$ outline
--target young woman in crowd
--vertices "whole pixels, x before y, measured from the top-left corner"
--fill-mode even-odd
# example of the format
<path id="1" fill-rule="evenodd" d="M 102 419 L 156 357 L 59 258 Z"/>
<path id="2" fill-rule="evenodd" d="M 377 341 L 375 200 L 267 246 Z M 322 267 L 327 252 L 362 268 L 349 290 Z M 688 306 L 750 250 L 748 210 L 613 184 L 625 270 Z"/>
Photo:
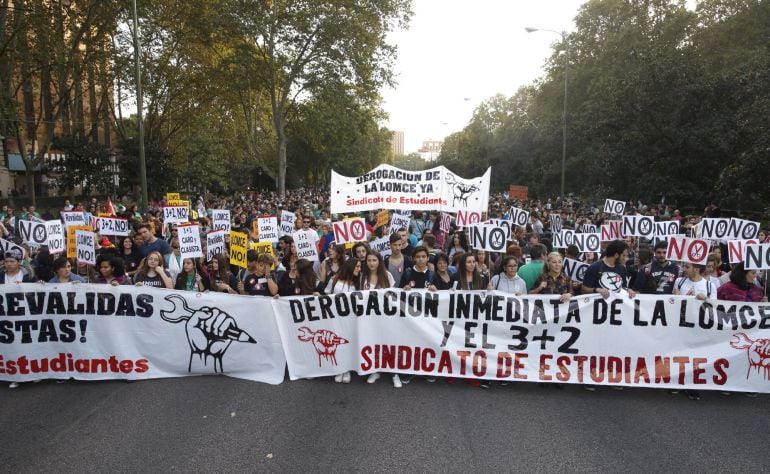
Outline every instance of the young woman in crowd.
<path id="1" fill-rule="evenodd" d="M 345 252 L 344 245 L 336 245 L 333 243 L 328 246 L 327 255 L 320 267 L 320 277 L 325 287 L 331 279 L 339 270 L 344 263 L 345 259 Z"/>
<path id="2" fill-rule="evenodd" d="M 174 281 L 175 281 L 177 277 L 182 271 L 182 263 L 183 265 L 180 249 L 180 244 L 178 236 L 173 236 L 170 241 L 172 252 L 164 257 L 165 262 L 165 266 Z"/>
<path id="3" fill-rule="evenodd" d="M 296 294 L 297 287 L 296 284 L 299 274 L 297 268 L 297 261 L 299 260 L 296 255 L 291 255 L 289 261 L 289 267 L 281 276 L 278 282 L 278 296 L 292 296 Z"/>
<path id="4" fill-rule="evenodd" d="M 367 290 L 371 289 L 390 288 L 394 286 L 395 282 L 391 273 L 386 270 L 383 260 L 379 252 L 369 250 L 366 255 L 365 262 L 365 269 L 362 273 L 362 278 L 361 289 Z"/>
<path id="5" fill-rule="evenodd" d="M 466 235 L 464 231 L 457 229 L 451 236 L 450 243 L 447 248 L 447 254 L 450 261 L 452 261 L 454 254 L 461 252 L 466 253 L 469 251 L 469 247 Z"/>
<path id="6" fill-rule="evenodd" d="M 475 255 L 476 267 L 482 277 L 484 277 L 489 281 L 490 275 L 490 267 L 489 254 L 483 250 L 477 249 L 473 251 L 474 257 Z"/>
<path id="7" fill-rule="evenodd" d="M 294 294 L 307 296 L 312 295 L 319 295 L 321 290 L 319 281 L 317 275 L 314 270 L 312 261 L 303 258 L 296 261 L 295 265 L 297 273 L 297 277 L 295 281 Z"/>
<path id="8" fill-rule="evenodd" d="M 732 267 L 729 277 L 729 281 L 720 286 L 717 291 L 717 298 L 720 300 L 749 302 L 767 302 L 768 298 L 764 293 L 762 288 L 756 285 L 757 271 L 753 270 L 745 270 L 743 261 Z"/>
<path id="9" fill-rule="evenodd" d="M 360 290 L 361 277 L 360 279 L 362 262 L 354 258 L 349 258 L 343 265 L 338 273 L 330 280 L 329 285 L 326 289 L 327 294 L 345 293 Z M 340 383 L 350 383 L 351 379 L 351 372 L 345 372 L 334 377 L 335 382 Z"/>
<path id="10" fill-rule="evenodd" d="M 527 294 L 526 283 L 517 273 L 519 265 L 517 256 L 507 255 L 502 260 L 502 265 L 503 271 L 492 278 L 488 288 L 491 290 L 495 290 L 520 296 Z"/>
<path id="11" fill-rule="evenodd" d="M 429 289 L 434 291 L 441 290 L 447 290 L 451 289 L 452 282 L 451 281 L 451 275 L 449 272 L 449 263 L 448 256 L 443 252 L 437 252 L 435 259 L 435 271 Z"/>
<path id="12" fill-rule="evenodd" d="M 563 257 L 557 252 L 551 252 L 547 257 L 542 272 L 535 282 L 535 285 L 529 294 L 538 294 L 561 295 L 561 301 L 568 301 L 572 296 L 572 289 L 570 280 L 562 273 L 563 265 Z"/>
<path id="13" fill-rule="evenodd" d="M 486 289 L 489 283 L 487 278 L 481 275 L 478 269 L 475 256 L 471 253 L 464 253 L 459 258 L 457 264 L 457 272 L 452 277 L 452 285 L 454 289 L 465 290 L 479 290 Z"/>
<path id="14" fill-rule="evenodd" d="M 81 283 L 85 282 L 85 279 L 71 272 L 72 266 L 69 260 L 65 257 L 60 257 L 54 260 L 52 268 L 54 275 L 49 281 L 49 283 Z"/>
<path id="15" fill-rule="evenodd" d="M 238 282 L 236 276 L 230 271 L 229 258 L 224 254 L 220 253 L 213 256 L 210 266 L 210 274 L 211 288 L 213 291 L 231 294 L 238 294 L 237 287 Z"/>
<path id="16" fill-rule="evenodd" d="M 198 292 L 204 292 L 210 290 L 210 284 L 208 276 L 198 271 L 195 260 L 188 258 L 184 258 L 182 261 L 182 270 L 177 276 L 174 289 L 178 290 Z"/>
<path id="17" fill-rule="evenodd" d="M 125 274 L 124 263 L 122 257 L 111 255 L 100 255 L 96 261 L 96 267 L 99 273 L 93 278 L 93 283 L 100 284 L 109 284 L 114 286 L 131 284 L 131 279 Z"/>
<path id="18" fill-rule="evenodd" d="M 134 278 L 135 283 L 139 286 L 147 286 L 161 288 L 172 289 L 174 284 L 170 274 L 163 266 L 163 258 L 160 252 L 154 251 L 146 256 L 140 264 Z"/>

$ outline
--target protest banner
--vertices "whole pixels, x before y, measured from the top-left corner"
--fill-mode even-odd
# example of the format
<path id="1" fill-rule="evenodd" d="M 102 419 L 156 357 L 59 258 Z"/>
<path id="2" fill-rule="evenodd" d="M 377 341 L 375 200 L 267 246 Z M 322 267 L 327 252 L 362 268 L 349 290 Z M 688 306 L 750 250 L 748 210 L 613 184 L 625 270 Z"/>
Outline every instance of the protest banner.
<path id="1" fill-rule="evenodd" d="M 61 211 L 60 214 L 65 227 L 66 229 L 70 226 L 81 226 L 86 225 L 85 214 L 81 211 Z"/>
<path id="2" fill-rule="evenodd" d="M 572 245 L 576 245 L 581 253 L 592 252 L 599 252 L 601 248 L 601 244 L 600 235 L 593 233 L 574 233 L 572 236 Z"/>
<path id="3" fill-rule="evenodd" d="M 66 251 L 66 244 L 64 228 L 61 220 L 57 219 L 55 220 L 45 221 L 45 225 L 47 237 L 47 244 L 50 254 L 57 254 Z"/>
<path id="4" fill-rule="evenodd" d="M 41 378 L 90 380 L 121 379 L 130 380 L 212 374 L 219 374 L 274 384 L 282 383 L 285 369 L 285 357 L 272 313 L 271 298 L 242 298 L 215 292 L 202 293 L 186 292 L 171 293 L 166 290 L 128 285 L 59 284 L 55 285 L 23 284 L 19 286 L 1 285 L 0 296 L 3 302 L 13 302 L 14 316 L 0 316 L 0 342 L 2 346 L 2 368 L 0 380 L 22 382 Z M 9 306 L 4 308 L 3 315 L 8 314 Z M 255 319 L 254 314 L 267 316 Z"/>
<path id="5" fill-rule="evenodd" d="M 506 249 L 507 236 L 508 230 L 504 227 L 497 226 L 493 224 L 474 224 L 469 227 L 469 242 L 473 249 L 482 250 L 493 252 L 504 253 Z"/>
<path id="6" fill-rule="evenodd" d="M 386 209 L 382 209 L 384 210 L 379 211 L 376 216 L 376 222 L 374 228 L 378 228 L 384 226 L 388 223 L 390 219 L 390 215 L 388 210 Z"/>
<path id="7" fill-rule="evenodd" d="M 101 217 L 97 219 L 97 232 L 103 236 L 129 236 L 129 225 L 127 219 Z"/>
<path id="8" fill-rule="evenodd" d="M 76 242 L 76 260 L 78 264 L 84 264 L 94 266 L 96 265 L 96 250 L 95 246 L 96 236 L 94 232 L 87 230 L 76 230 L 73 232 Z"/>
<path id="9" fill-rule="evenodd" d="M 462 228 L 467 227 L 471 225 L 481 223 L 481 213 L 475 212 L 458 211 L 455 222 L 457 226 Z"/>
<path id="10" fill-rule="evenodd" d="M 520 227 L 524 227 L 528 224 L 529 220 L 530 213 L 528 211 L 514 207 L 511 207 L 509 212 L 511 220 L 515 225 Z"/>
<path id="11" fill-rule="evenodd" d="M 270 269 L 273 270 L 275 269 L 275 265 L 274 260 L 275 255 L 273 245 L 271 242 L 249 242 L 249 250 L 255 250 L 259 256 L 260 255 L 265 254 L 271 256 L 273 259 Z"/>
<path id="12" fill-rule="evenodd" d="M 262 216 L 257 218 L 258 226 L 259 242 L 270 242 L 274 243 L 279 241 L 279 229 L 277 219 L 275 216 Z"/>
<path id="13" fill-rule="evenodd" d="M 212 212 L 212 230 L 221 230 L 228 234 L 231 230 L 231 216 L 229 210 L 215 209 Z"/>
<path id="14" fill-rule="evenodd" d="M 770 270 L 770 244 L 747 244 L 745 248 L 744 262 L 746 270 Z"/>
<path id="15" fill-rule="evenodd" d="M 662 222 L 655 222 L 655 236 L 658 238 L 662 238 L 681 234 L 680 233 L 680 227 L 678 221 L 664 221 Z"/>
<path id="16" fill-rule="evenodd" d="M 624 212 L 626 203 L 622 201 L 613 200 L 608 198 L 606 198 L 603 210 L 604 213 L 618 216 L 622 216 Z"/>
<path id="17" fill-rule="evenodd" d="M 366 241 L 367 235 L 366 225 L 363 218 L 355 218 L 353 219 L 346 219 L 341 221 L 333 222 L 332 224 L 334 240 L 337 245 L 341 245 L 356 242 Z"/>
<path id="18" fill-rule="evenodd" d="M 765 303 L 699 301 L 693 297 L 641 295 L 634 299 L 620 297 L 606 301 L 597 295 L 584 296 L 563 302 L 552 296 L 519 296 L 498 292 L 434 292 L 390 289 L 273 300 L 291 379 L 328 376 L 352 370 L 361 375 L 383 372 L 507 381 L 520 381 L 685 389 L 770 392 L 770 372 L 763 370 L 770 358 L 755 351 L 764 341 L 764 333 L 769 327 Z"/>
<path id="19" fill-rule="evenodd" d="M 389 238 L 386 234 L 384 237 L 370 241 L 369 244 L 370 249 L 379 253 L 384 258 L 392 254 Z"/>
<path id="20" fill-rule="evenodd" d="M 230 264 L 243 268 L 247 268 L 247 249 L 248 235 L 244 233 L 231 231 L 230 234 Z"/>
<path id="21" fill-rule="evenodd" d="M 297 251 L 298 258 L 304 258 L 311 261 L 318 261 L 319 259 L 318 253 L 316 248 L 316 244 L 318 237 L 316 232 L 311 230 L 304 231 L 300 230 L 292 234 Z"/>
<path id="22" fill-rule="evenodd" d="M 389 230 L 390 234 L 396 233 L 400 228 L 404 228 L 409 232 L 409 227 L 411 220 L 411 215 L 409 214 L 393 213 L 391 217 L 391 222 Z"/>
<path id="23" fill-rule="evenodd" d="M 440 223 L 439 227 L 441 231 L 445 233 L 449 233 L 451 226 L 452 215 L 447 213 L 442 212 L 441 214 Z"/>
<path id="24" fill-rule="evenodd" d="M 549 218 L 551 231 L 555 233 L 561 232 L 562 228 L 562 223 L 561 216 L 557 214 L 550 214 Z"/>
<path id="25" fill-rule="evenodd" d="M 166 201 L 172 201 L 181 200 L 181 197 L 179 193 L 166 193 Z"/>
<path id="26" fill-rule="evenodd" d="M 676 236 L 668 238 L 668 244 L 667 248 L 666 259 L 703 265 L 707 264 L 709 249 L 709 245 L 708 241 L 701 239 L 696 239 Z"/>
<path id="27" fill-rule="evenodd" d="M 198 225 L 194 224 L 192 225 L 178 226 L 178 236 L 180 248 L 180 254 L 182 259 L 190 258 L 191 259 L 196 259 L 203 256 L 202 244 L 200 237 L 200 229 Z"/>
<path id="28" fill-rule="evenodd" d="M 569 229 L 562 229 L 562 231 L 558 233 L 552 234 L 552 246 L 555 248 L 566 248 L 573 244 L 574 240 L 575 232 Z"/>
<path id="29" fill-rule="evenodd" d="M 280 231 L 281 235 L 290 235 L 295 230 L 296 224 L 296 217 L 295 213 L 285 210 L 281 210 L 281 216 Z"/>
<path id="30" fill-rule="evenodd" d="M 187 223 L 189 220 L 189 208 L 185 207 L 177 206 L 168 206 L 163 208 L 163 222 L 167 224 L 178 223 L 176 224 Z"/>
<path id="31" fill-rule="evenodd" d="M 416 171 L 402 170 L 391 165 L 383 164 L 361 176 L 355 177 L 345 177 L 332 170 L 331 183 L 331 214 L 337 214 L 382 209 L 405 210 L 433 210 L 451 212 L 463 210 L 481 213 L 487 210 L 489 198 L 491 167 L 481 177 L 463 179 L 442 166 L 426 170 Z"/>
<path id="32" fill-rule="evenodd" d="M 622 221 L 606 221 L 606 223 L 601 225 L 600 234 L 600 238 L 602 242 L 617 240 L 622 238 L 621 233 Z"/>
<path id="33" fill-rule="evenodd" d="M 730 240 L 741 240 L 756 239 L 761 225 L 757 222 L 734 218 L 729 219 L 725 218 L 703 218 L 699 224 L 697 236 L 703 239 L 723 241 Z"/>
<path id="34" fill-rule="evenodd" d="M 509 185 L 509 189 L 508 193 L 509 199 L 514 200 L 528 200 L 528 187 L 526 186 Z"/>
<path id="35" fill-rule="evenodd" d="M 584 278 L 585 273 L 589 266 L 589 265 L 583 262 L 565 257 L 564 262 L 564 273 L 573 281 L 577 282 L 582 283 Z"/>
<path id="36" fill-rule="evenodd" d="M 206 239 L 207 243 L 206 250 L 206 261 L 210 261 L 218 254 L 224 254 L 226 250 L 225 245 L 225 230 L 215 230 L 206 234 Z"/>
<path id="37" fill-rule="evenodd" d="M 85 225 L 81 225 L 79 226 L 69 226 L 67 229 L 67 258 L 75 259 L 77 256 L 77 243 L 75 233 L 78 230 L 89 231 L 93 230 L 91 226 Z"/>
<path id="38" fill-rule="evenodd" d="M 623 216 L 621 231 L 622 237 L 640 237 L 652 240 L 655 235 L 655 224 L 652 216 L 645 216 L 639 215 L 629 216 Z"/>
<path id="39" fill-rule="evenodd" d="M 19 236 L 21 237 L 22 241 L 34 247 L 45 245 L 47 245 L 48 237 L 45 221 L 39 222 L 19 219 L 18 222 Z"/>
<path id="40" fill-rule="evenodd" d="M 761 243 L 755 239 L 748 239 L 746 240 L 731 240 L 727 241 L 728 255 L 728 263 L 732 264 L 736 264 L 744 261 L 745 250 L 746 244 L 756 244 Z"/>
<path id="41" fill-rule="evenodd" d="M 735 218 L 731 218 L 728 224 L 727 234 L 726 239 L 752 239 L 756 238 L 760 229 L 760 223 L 758 222 Z"/>

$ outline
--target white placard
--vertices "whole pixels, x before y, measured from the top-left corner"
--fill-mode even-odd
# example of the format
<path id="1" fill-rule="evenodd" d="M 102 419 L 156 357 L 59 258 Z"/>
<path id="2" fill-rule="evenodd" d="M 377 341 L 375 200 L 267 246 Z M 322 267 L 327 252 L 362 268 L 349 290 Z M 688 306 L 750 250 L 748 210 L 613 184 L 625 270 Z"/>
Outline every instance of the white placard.
<path id="1" fill-rule="evenodd" d="M 317 238 L 317 232 L 310 230 L 305 231 L 302 230 L 292 233 L 293 240 L 297 250 L 297 255 L 299 259 L 303 258 L 312 261 L 318 261 L 319 259 L 316 246 Z"/>
<path id="2" fill-rule="evenodd" d="M 267 216 L 257 218 L 259 233 L 259 242 L 269 242 L 274 243 L 279 241 L 279 229 L 277 219 L 275 216 Z"/>
<path id="3" fill-rule="evenodd" d="M 366 223 L 363 218 L 357 218 L 353 219 L 348 219 L 341 221 L 335 222 L 332 224 L 335 243 L 338 245 L 342 245 L 351 242 L 359 242 L 366 241 L 367 237 Z"/>
<path id="4" fill-rule="evenodd" d="M 168 224 L 177 223 L 187 223 L 189 219 L 189 208 L 181 206 L 169 206 L 163 208 L 164 214 L 164 223 Z"/>
<path id="5" fill-rule="evenodd" d="M 281 210 L 281 216 L 280 231 L 281 235 L 290 235 L 294 232 L 296 225 L 296 217 L 295 213 L 285 210 Z"/>
<path id="6" fill-rule="evenodd" d="M 231 230 L 231 215 L 229 210 L 218 209 L 214 209 L 212 212 L 212 230 L 223 230 L 225 233 L 229 233 Z"/>
<path id="7" fill-rule="evenodd" d="M 624 212 L 626 203 L 622 201 L 613 200 L 608 198 L 605 202 L 603 212 L 607 214 L 617 215 L 618 216 L 622 216 Z"/>
<path id="8" fill-rule="evenodd" d="M 408 233 L 411 219 L 411 214 L 406 214 L 396 213 L 394 212 L 391 216 L 391 221 L 389 233 L 392 234 L 397 232 L 401 228 L 405 228 Z"/>
<path id="9" fill-rule="evenodd" d="M 45 221 L 47 237 L 47 245 L 51 254 L 57 254 L 66 251 L 66 240 L 64 227 L 60 219 Z"/>
<path id="10" fill-rule="evenodd" d="M 221 230 L 215 230 L 217 231 L 212 231 L 206 234 L 207 245 L 206 254 L 206 261 L 211 261 L 216 254 L 225 254 L 225 231 Z"/>
<path id="11" fill-rule="evenodd" d="M 530 213 L 528 211 L 514 207 L 511 207 L 509 212 L 512 222 L 517 226 L 521 227 L 525 227 L 529 223 L 529 219 Z"/>
<path id="12" fill-rule="evenodd" d="M 744 261 L 746 270 L 770 270 L 770 244 L 747 244 L 745 250 Z"/>
<path id="13" fill-rule="evenodd" d="M 178 235 L 180 247 L 180 254 L 183 259 L 188 258 L 195 259 L 203 256 L 202 247 L 198 225 L 188 225 L 186 226 L 178 226 Z"/>
<path id="14" fill-rule="evenodd" d="M 99 217 L 97 220 L 97 230 L 100 235 L 125 236 L 129 236 L 129 227 L 128 220 L 126 219 L 103 217 Z"/>
<path id="15" fill-rule="evenodd" d="M 573 281 L 577 282 L 582 283 L 584 278 L 585 273 L 589 266 L 589 264 L 572 259 L 568 258 L 564 258 L 564 273 Z"/>
<path id="16" fill-rule="evenodd" d="M 65 229 L 70 226 L 82 226 L 87 225 L 84 213 L 81 211 L 61 211 L 60 213 L 65 226 Z"/>
<path id="17" fill-rule="evenodd" d="M 476 224 L 469 227 L 469 238 L 472 248 L 492 252 L 504 253 L 506 249 L 507 237 L 508 230 L 504 227 L 501 227 L 490 224 Z"/>
<path id="18" fill-rule="evenodd" d="M 94 266 L 96 265 L 96 253 L 95 244 L 96 236 L 93 232 L 81 230 L 76 230 L 75 235 L 77 247 L 76 248 L 76 259 L 78 264 L 84 264 Z"/>
<path id="19" fill-rule="evenodd" d="M 706 265 L 709 252 L 709 242 L 702 239 L 696 239 L 684 237 L 669 237 L 668 242 L 666 258 L 669 260 L 693 263 L 695 264 Z"/>

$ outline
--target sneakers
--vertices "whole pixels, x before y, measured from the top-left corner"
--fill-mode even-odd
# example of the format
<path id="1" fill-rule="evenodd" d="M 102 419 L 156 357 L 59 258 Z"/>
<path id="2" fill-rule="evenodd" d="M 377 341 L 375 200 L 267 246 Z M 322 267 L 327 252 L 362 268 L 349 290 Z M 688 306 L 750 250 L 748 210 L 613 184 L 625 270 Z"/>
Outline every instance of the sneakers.
<path id="1" fill-rule="evenodd" d="M 669 394 L 676 395 L 680 393 L 681 392 L 677 389 L 672 389 L 668 390 L 668 392 Z"/>
<path id="2" fill-rule="evenodd" d="M 343 378 L 343 374 L 339 374 L 335 376 L 334 377 L 334 381 L 337 383 L 341 383 Z"/>
<path id="3" fill-rule="evenodd" d="M 486 389 L 490 388 L 490 384 L 489 381 L 485 380 L 481 380 L 479 383 L 479 387 L 482 388 Z"/>
<path id="4" fill-rule="evenodd" d="M 690 390 L 685 390 L 685 395 L 691 400 L 700 400 L 700 394 L 698 391 Z"/>
<path id="5" fill-rule="evenodd" d="M 499 380 L 498 385 L 502 386 L 506 386 L 509 385 L 509 382 L 505 381 L 500 381 Z"/>
<path id="6" fill-rule="evenodd" d="M 758 393 L 756 392 L 746 392 L 746 396 L 752 398 L 756 398 L 758 397 Z"/>
<path id="7" fill-rule="evenodd" d="M 404 377 L 399 379 L 403 385 L 406 385 L 410 383 L 413 377 L 413 375 L 404 375 Z"/>
<path id="8" fill-rule="evenodd" d="M 9 388 L 12 389 L 14 389 L 19 387 L 19 383 L 17 382 L 12 382 L 9 384 Z"/>
<path id="9" fill-rule="evenodd" d="M 587 391 L 594 392 L 596 391 L 596 387 L 592 385 L 584 385 L 583 388 Z"/>
<path id="10" fill-rule="evenodd" d="M 372 384 L 376 382 L 376 381 L 380 379 L 380 374 L 378 373 L 373 373 L 368 376 L 367 381 L 368 384 Z"/>
<path id="11" fill-rule="evenodd" d="M 625 387 L 621 386 L 612 386 L 611 388 L 617 391 L 623 391 Z"/>
<path id="12" fill-rule="evenodd" d="M 436 378 L 434 377 L 426 377 L 426 379 L 425 380 L 430 383 L 434 383 L 436 380 Z"/>
<path id="13" fill-rule="evenodd" d="M 401 380 L 398 374 L 394 374 L 392 379 L 393 383 L 393 386 L 398 389 L 398 388 L 402 388 L 403 385 Z"/>
<path id="14" fill-rule="evenodd" d="M 349 384 L 351 381 L 351 373 L 349 372 L 344 372 L 346 373 L 342 374 L 342 383 L 347 384 Z"/>

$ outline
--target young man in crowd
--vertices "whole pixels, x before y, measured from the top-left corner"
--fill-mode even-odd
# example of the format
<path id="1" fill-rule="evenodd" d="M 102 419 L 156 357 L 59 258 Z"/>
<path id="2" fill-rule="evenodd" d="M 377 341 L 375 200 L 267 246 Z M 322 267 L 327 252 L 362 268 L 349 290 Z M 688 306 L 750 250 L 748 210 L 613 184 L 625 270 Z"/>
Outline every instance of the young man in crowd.
<path id="1" fill-rule="evenodd" d="M 143 242 L 139 249 L 140 254 L 145 257 L 151 252 L 156 251 L 160 252 L 164 257 L 172 253 L 172 249 L 167 241 L 157 238 L 150 230 L 149 226 L 146 224 L 141 224 L 135 228 L 136 234 L 141 238 Z"/>
<path id="2" fill-rule="evenodd" d="M 644 294 L 671 294 L 674 287 L 674 283 L 679 274 L 679 267 L 674 263 L 666 260 L 667 245 L 667 241 L 662 241 L 655 244 L 654 249 L 654 257 L 651 262 L 641 267 L 637 272 L 633 287 L 635 291 Z"/>
<path id="3" fill-rule="evenodd" d="M 400 280 L 399 287 L 405 289 L 425 289 L 429 287 L 434 273 L 428 267 L 428 252 L 425 247 L 419 246 L 413 250 L 412 259 L 414 263 L 412 267 L 406 269 Z"/>
<path id="4" fill-rule="evenodd" d="M 625 288 L 632 299 L 637 295 L 634 290 L 626 288 L 626 268 L 624 264 L 628 256 L 628 245 L 623 240 L 613 240 L 606 246 L 604 257 L 590 265 L 586 271 L 583 282 L 582 292 L 585 294 L 594 293 L 598 293 L 605 299 L 609 298 L 611 293 L 618 293 Z"/>
<path id="5" fill-rule="evenodd" d="M 542 272 L 543 266 L 544 266 L 547 252 L 545 245 L 541 244 L 536 244 L 531 247 L 530 252 L 531 262 L 520 267 L 517 274 L 526 282 L 528 292 L 533 289 L 535 282 Z"/>
<path id="6" fill-rule="evenodd" d="M 405 270 L 413 265 L 410 258 L 404 255 L 401 250 L 403 245 L 403 240 L 399 233 L 392 233 L 389 238 L 391 251 L 390 255 L 385 257 L 384 262 L 386 268 L 391 274 L 393 276 L 394 282 L 400 282 Z"/>

